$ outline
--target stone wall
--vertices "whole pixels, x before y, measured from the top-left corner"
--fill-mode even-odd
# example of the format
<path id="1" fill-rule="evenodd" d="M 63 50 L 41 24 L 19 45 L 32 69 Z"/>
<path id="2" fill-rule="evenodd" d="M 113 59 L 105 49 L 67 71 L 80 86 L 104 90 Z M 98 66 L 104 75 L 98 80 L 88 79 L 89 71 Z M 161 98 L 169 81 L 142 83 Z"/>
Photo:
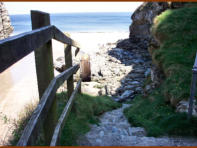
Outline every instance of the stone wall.
<path id="1" fill-rule="evenodd" d="M 9 37 L 9 36 L 13 31 L 13 27 L 11 25 L 10 18 L 8 14 L 8 11 L 7 11 L 3 2 L 0 2 L 0 39 L 3 39 Z"/>

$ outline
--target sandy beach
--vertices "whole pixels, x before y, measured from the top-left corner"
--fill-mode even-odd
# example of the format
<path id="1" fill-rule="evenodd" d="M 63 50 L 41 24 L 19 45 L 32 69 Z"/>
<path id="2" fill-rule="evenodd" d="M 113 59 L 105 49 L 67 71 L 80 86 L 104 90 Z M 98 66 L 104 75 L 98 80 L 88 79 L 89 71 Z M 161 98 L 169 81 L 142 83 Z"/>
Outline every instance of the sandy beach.
<path id="1" fill-rule="evenodd" d="M 88 33 L 84 32 L 78 33 L 73 33 L 67 32 L 69 33 L 71 38 L 76 41 L 81 45 L 81 51 L 87 53 L 91 55 L 91 54 L 96 52 L 99 50 L 99 46 L 103 44 L 116 42 L 116 41 L 120 39 L 124 39 L 129 37 L 129 32 L 103 32 L 91 33 L 93 32 Z M 54 61 L 57 57 L 61 56 L 65 55 L 64 54 L 63 50 L 64 46 L 63 44 L 55 40 L 53 40 L 53 53 Z"/>
<path id="2" fill-rule="evenodd" d="M 0 145 L 5 145 L 9 139 L 12 134 L 14 128 L 12 121 L 17 121 L 19 116 L 24 110 L 25 106 L 29 104 L 34 103 L 38 101 L 38 97 L 37 84 L 35 66 L 34 54 L 32 53 L 27 56 L 18 62 L 13 65 L 5 71 L 0 74 L 1 83 L 0 88 L 0 116 L 1 116 L 0 121 L 1 126 L 0 131 Z M 117 40 L 122 39 L 128 38 L 129 34 L 128 32 L 114 32 L 92 33 L 87 33 L 69 33 L 72 39 L 80 43 L 81 47 L 81 51 L 86 53 L 91 54 L 99 50 L 99 45 L 116 42 Z M 52 40 L 53 48 L 53 58 L 54 62 L 58 57 L 64 56 L 64 45 L 56 40 Z M 59 74 L 55 70 L 55 75 Z M 8 122 L 5 122 L 5 117 Z"/>

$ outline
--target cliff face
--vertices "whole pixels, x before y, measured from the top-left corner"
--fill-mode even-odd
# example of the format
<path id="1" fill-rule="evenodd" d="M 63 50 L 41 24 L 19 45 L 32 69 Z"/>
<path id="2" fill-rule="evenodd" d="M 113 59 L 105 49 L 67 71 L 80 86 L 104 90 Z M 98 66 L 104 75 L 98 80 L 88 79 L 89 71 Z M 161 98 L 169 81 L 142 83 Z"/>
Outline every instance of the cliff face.
<path id="1" fill-rule="evenodd" d="M 132 21 L 132 24 L 130 26 L 130 38 L 134 37 L 133 36 L 141 38 L 148 39 L 150 38 L 150 28 L 153 23 L 153 18 L 162 12 L 169 8 L 169 6 L 167 2 L 144 2 L 133 14 L 131 17 Z"/>
<path id="2" fill-rule="evenodd" d="M 159 15 L 163 12 L 168 9 L 176 9 L 181 8 L 185 6 L 186 2 L 145 2 L 137 8 L 131 17 L 132 21 L 132 23 L 130 26 L 130 32 L 129 39 L 122 40 L 117 43 L 117 47 L 120 48 L 128 50 L 132 50 L 135 49 L 139 50 L 148 49 L 149 45 L 150 46 L 158 47 L 159 46 L 156 40 L 152 37 L 151 32 L 151 26 L 153 25 L 153 21 L 155 17 Z"/>
<path id="3" fill-rule="evenodd" d="M 176 9 L 181 8 L 185 6 L 185 4 L 189 4 L 186 2 L 144 2 L 143 4 L 138 7 L 131 17 L 132 21 L 132 23 L 130 26 L 130 39 L 134 37 L 136 37 L 146 39 L 150 39 L 151 37 L 150 29 L 153 23 L 153 19 L 158 15 L 160 14 L 167 9 Z"/>
<path id="4" fill-rule="evenodd" d="M 13 31 L 13 27 L 11 25 L 10 18 L 8 14 L 8 11 L 7 11 L 3 2 L 0 2 L 0 39 L 3 39 L 9 37 L 9 36 Z"/>
<path id="5" fill-rule="evenodd" d="M 149 40 L 150 42 L 151 36 L 150 29 L 153 22 L 154 17 L 169 8 L 169 4 L 166 2 L 144 2 L 143 4 L 138 7 L 131 17 L 132 21 L 132 23 L 130 26 L 130 32 L 129 39 L 124 40 L 119 42 L 117 45 L 118 48 L 122 48 L 128 50 L 138 49 L 139 50 L 147 49 L 149 45 Z"/>

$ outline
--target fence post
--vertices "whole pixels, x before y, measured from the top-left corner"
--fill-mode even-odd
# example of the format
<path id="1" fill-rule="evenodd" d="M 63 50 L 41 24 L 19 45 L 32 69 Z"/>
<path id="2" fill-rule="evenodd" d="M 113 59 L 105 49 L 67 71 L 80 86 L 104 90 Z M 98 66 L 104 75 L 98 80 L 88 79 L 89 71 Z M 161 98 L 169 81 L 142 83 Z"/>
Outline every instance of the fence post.
<path id="1" fill-rule="evenodd" d="M 80 62 L 80 76 L 84 82 L 87 81 L 91 81 L 91 75 L 90 60 L 90 56 L 87 54 L 83 54 L 85 55 L 82 55 Z"/>
<path id="2" fill-rule="evenodd" d="M 39 96 L 40 100 L 45 90 L 48 86 L 51 81 L 54 77 L 53 63 L 52 46 L 52 42 L 51 40 L 49 41 L 41 47 L 37 49 L 35 49 L 35 60 L 36 66 L 37 80 L 38 86 Z M 43 124 L 44 130 L 44 136 L 46 144 L 49 144 L 56 124 L 57 119 L 56 115 L 57 117 L 56 99 L 53 100 L 55 100 L 52 105 L 46 118 L 46 119 Z M 42 27 L 50 25 L 50 18 L 49 14 L 44 12 L 31 10 L 31 14 L 32 30 Z"/>
<path id="3" fill-rule="evenodd" d="M 193 108 L 193 103 L 195 94 L 197 79 L 197 69 L 195 66 L 192 70 L 192 78 L 191 83 L 190 94 L 189 103 L 188 114 L 188 118 L 189 120 L 192 116 Z"/>
<path id="4" fill-rule="evenodd" d="M 81 86 L 81 82 L 79 88 L 78 93 L 81 94 L 82 94 Z"/>
<path id="5" fill-rule="evenodd" d="M 72 67 L 72 56 L 71 45 L 65 45 L 65 51 L 64 49 L 65 53 L 65 66 L 67 70 L 69 68 Z M 68 99 L 70 97 L 74 89 L 73 75 L 71 76 L 70 77 L 67 81 L 67 85 L 68 95 Z"/>

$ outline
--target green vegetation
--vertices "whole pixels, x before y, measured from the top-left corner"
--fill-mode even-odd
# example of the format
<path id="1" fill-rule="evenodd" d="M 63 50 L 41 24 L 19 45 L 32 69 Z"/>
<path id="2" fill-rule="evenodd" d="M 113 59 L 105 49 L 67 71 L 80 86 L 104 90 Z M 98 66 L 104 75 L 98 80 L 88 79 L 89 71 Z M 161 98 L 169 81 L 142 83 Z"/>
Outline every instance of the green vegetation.
<path id="1" fill-rule="evenodd" d="M 148 137 L 149 136 L 159 136 L 167 134 L 170 135 L 178 135 L 193 136 L 197 136 L 197 118 L 192 118 L 191 120 L 187 120 L 187 116 L 186 113 L 176 113 L 173 108 L 164 101 L 164 97 L 161 94 L 161 89 L 157 89 L 147 98 L 140 96 L 136 97 L 132 103 L 132 107 L 128 108 L 124 110 L 124 113 L 128 119 L 128 120 L 132 125 L 133 126 L 138 126 L 143 127 L 146 129 Z"/>
<path id="2" fill-rule="evenodd" d="M 197 7 L 188 7 L 175 10 L 168 10 L 163 13 L 157 17 L 156 17 L 154 26 L 152 27 L 153 33 L 160 42 L 161 45 L 160 48 L 153 51 L 152 56 L 154 63 L 158 65 L 163 71 L 166 77 L 162 85 L 164 90 L 161 92 L 165 97 L 166 101 L 170 101 L 172 105 L 176 105 L 179 101 L 184 99 L 188 99 L 190 91 L 190 87 L 192 72 L 191 70 L 195 59 L 197 48 Z"/>
<path id="3" fill-rule="evenodd" d="M 153 49 L 151 52 L 153 61 L 164 73 L 165 77 L 160 86 L 150 94 L 149 93 L 148 97 L 139 96 L 133 101 L 132 106 L 124 111 L 124 112 L 128 119 L 133 125 L 138 126 L 142 126 L 146 129 L 149 136 L 156 136 L 168 134 L 171 135 L 176 135 L 197 136 L 197 118 L 192 118 L 191 120 L 187 120 L 187 115 L 183 113 L 175 113 L 174 108 L 180 100 L 186 100 L 189 98 L 191 78 L 192 74 L 192 67 L 194 63 L 195 58 L 197 49 L 197 5 L 190 6 L 174 10 L 168 10 L 164 12 L 160 15 L 155 18 L 154 23 L 152 27 L 152 32 L 155 37 L 159 40 L 160 44 L 159 49 Z"/>
<path id="4" fill-rule="evenodd" d="M 62 132 L 60 143 L 62 145 L 76 145 L 76 141 L 79 136 L 83 134 L 84 134 L 90 130 L 89 124 L 99 124 L 98 115 L 100 115 L 107 111 L 113 110 L 113 109 L 121 107 L 121 104 L 117 103 L 106 96 L 99 96 L 95 97 L 84 94 L 80 95 L 77 95 L 76 99 L 71 112 L 66 123 L 64 128 Z M 57 95 L 58 101 L 58 111 L 60 115 L 67 101 L 66 93 L 62 93 Z"/>
<path id="5" fill-rule="evenodd" d="M 103 96 L 96 96 L 98 97 L 90 96 L 85 94 L 81 94 L 76 96 L 72 109 L 69 115 L 64 128 L 63 129 L 60 142 L 60 145 L 68 146 L 69 145 L 76 145 L 76 141 L 79 136 L 84 134 L 90 130 L 89 124 L 99 124 L 99 121 L 98 116 L 102 114 L 107 111 L 113 110 L 113 109 L 121 107 L 121 104 L 114 101 L 109 98 L 111 97 Z M 13 139 L 10 140 L 11 145 L 16 145 L 22 133 L 22 132 L 31 116 L 32 113 L 35 108 L 35 106 L 28 106 L 21 119 L 16 123 L 13 125 L 17 128 L 13 131 Z M 68 95 L 64 92 L 57 94 L 58 106 L 58 117 L 60 116 L 68 100 L 67 96 Z M 44 146 L 45 145 L 43 139 L 43 131 L 41 131 L 40 135 L 37 142 L 36 141 L 36 145 L 40 145 Z"/>
<path id="6" fill-rule="evenodd" d="M 15 121 L 16 120 L 12 121 L 9 120 L 10 123 L 8 124 L 12 124 L 14 127 L 14 131 L 12 132 L 13 136 L 12 140 L 11 138 L 9 142 L 12 146 L 16 146 L 16 145 L 22 134 L 22 130 L 23 131 L 31 116 L 31 115 L 36 107 L 37 105 L 37 101 L 36 103 L 32 103 L 32 102 L 28 104 L 25 107 L 24 112 L 22 112 L 19 116 L 19 120 Z"/>

